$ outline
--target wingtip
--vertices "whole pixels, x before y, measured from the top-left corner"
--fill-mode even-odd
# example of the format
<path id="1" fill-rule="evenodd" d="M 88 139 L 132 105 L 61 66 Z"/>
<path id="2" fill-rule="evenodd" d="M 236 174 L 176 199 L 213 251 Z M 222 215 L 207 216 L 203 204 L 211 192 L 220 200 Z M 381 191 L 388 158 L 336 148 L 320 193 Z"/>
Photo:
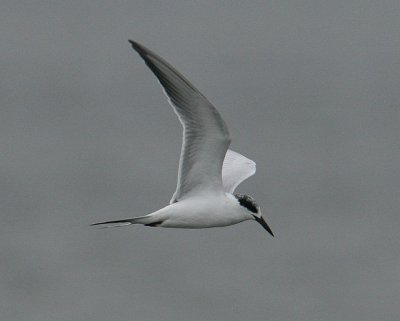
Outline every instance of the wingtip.
<path id="1" fill-rule="evenodd" d="M 128 41 L 131 45 L 133 48 L 133 49 L 138 50 L 140 47 L 140 45 L 136 42 L 130 39 Z"/>
<path id="2" fill-rule="evenodd" d="M 128 40 L 134 50 L 138 52 L 141 56 L 145 55 L 148 51 L 148 49 L 147 49 L 142 45 L 137 42 L 134 41 L 130 39 Z"/>

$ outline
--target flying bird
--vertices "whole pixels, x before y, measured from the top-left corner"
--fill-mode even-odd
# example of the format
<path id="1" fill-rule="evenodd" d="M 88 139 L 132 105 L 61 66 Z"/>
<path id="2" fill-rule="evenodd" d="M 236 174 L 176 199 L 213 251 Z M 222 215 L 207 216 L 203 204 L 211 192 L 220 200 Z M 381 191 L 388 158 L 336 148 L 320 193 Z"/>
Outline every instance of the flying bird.
<path id="1" fill-rule="evenodd" d="M 146 226 L 172 228 L 186 228 L 190 229 L 220 227 L 232 225 L 248 220 L 255 220 L 274 237 L 273 232 L 261 214 L 260 207 L 250 195 L 233 194 L 237 186 L 256 172 L 256 166 L 255 162 L 229 148 L 231 141 L 230 135 L 226 124 L 217 110 L 184 76 L 162 58 L 139 43 L 129 40 L 131 44 L 157 78 L 167 97 L 183 128 L 183 139 L 178 171 L 177 186 L 169 205 L 147 215 L 126 219 L 101 222 L 92 224 L 104 227 L 116 227 L 134 224 L 141 224 Z"/>

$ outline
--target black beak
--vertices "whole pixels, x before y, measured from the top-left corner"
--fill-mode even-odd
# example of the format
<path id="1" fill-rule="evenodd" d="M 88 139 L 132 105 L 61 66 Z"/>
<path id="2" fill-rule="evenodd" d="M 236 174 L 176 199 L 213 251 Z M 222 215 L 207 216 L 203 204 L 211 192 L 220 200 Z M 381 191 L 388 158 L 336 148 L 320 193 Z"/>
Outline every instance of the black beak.
<path id="1" fill-rule="evenodd" d="M 266 230 L 274 237 L 274 235 L 271 229 L 262 216 L 260 217 L 254 216 L 255 220 Z"/>

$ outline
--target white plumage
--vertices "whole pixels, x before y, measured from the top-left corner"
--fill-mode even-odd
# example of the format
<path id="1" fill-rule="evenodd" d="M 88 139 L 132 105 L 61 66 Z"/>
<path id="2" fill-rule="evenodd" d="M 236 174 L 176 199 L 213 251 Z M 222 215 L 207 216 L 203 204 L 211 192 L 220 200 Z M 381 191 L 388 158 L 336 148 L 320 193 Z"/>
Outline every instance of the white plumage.
<path id="1" fill-rule="evenodd" d="M 168 206 L 148 215 L 127 219 L 110 221 L 92 224 L 107 227 L 112 227 L 139 224 L 151 226 L 182 228 L 201 228 L 225 226 L 234 224 L 247 220 L 256 220 L 273 236 L 271 230 L 261 215 L 260 208 L 251 197 L 244 195 L 233 195 L 234 190 L 241 182 L 254 174 L 256 170 L 255 162 L 234 151 L 228 149 L 231 141 L 227 126 L 217 110 L 191 83 L 166 61 L 148 49 L 136 42 L 130 40 L 131 45 L 140 55 L 159 81 L 183 128 L 183 137 L 176 190 Z"/>
<path id="2" fill-rule="evenodd" d="M 237 186 L 246 179 L 255 174 L 256 170 L 256 163 L 244 156 L 232 150 L 228 149 L 223 163 L 222 171 L 222 175 L 223 187 L 225 191 L 229 193 L 233 193 Z"/>

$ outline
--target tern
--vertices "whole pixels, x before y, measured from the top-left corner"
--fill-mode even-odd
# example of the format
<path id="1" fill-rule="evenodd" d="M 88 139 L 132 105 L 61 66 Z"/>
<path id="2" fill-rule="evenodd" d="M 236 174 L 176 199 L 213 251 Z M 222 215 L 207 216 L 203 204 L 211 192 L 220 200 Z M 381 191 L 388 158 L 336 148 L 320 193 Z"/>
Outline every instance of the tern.
<path id="1" fill-rule="evenodd" d="M 231 140 L 228 128 L 217 109 L 179 72 L 162 58 L 139 43 L 129 40 L 133 48 L 141 57 L 157 78 L 167 97 L 183 128 L 183 139 L 178 171 L 177 186 L 169 205 L 147 215 L 125 219 L 102 222 L 91 224 L 104 227 L 116 227 L 137 224 L 154 227 L 195 229 L 228 226 L 248 220 L 254 220 L 273 236 L 273 232 L 261 214 L 260 207 L 251 196 L 238 194 L 234 194 L 236 187 L 244 180 L 255 174 L 256 170 L 255 162 L 229 148 Z"/>

